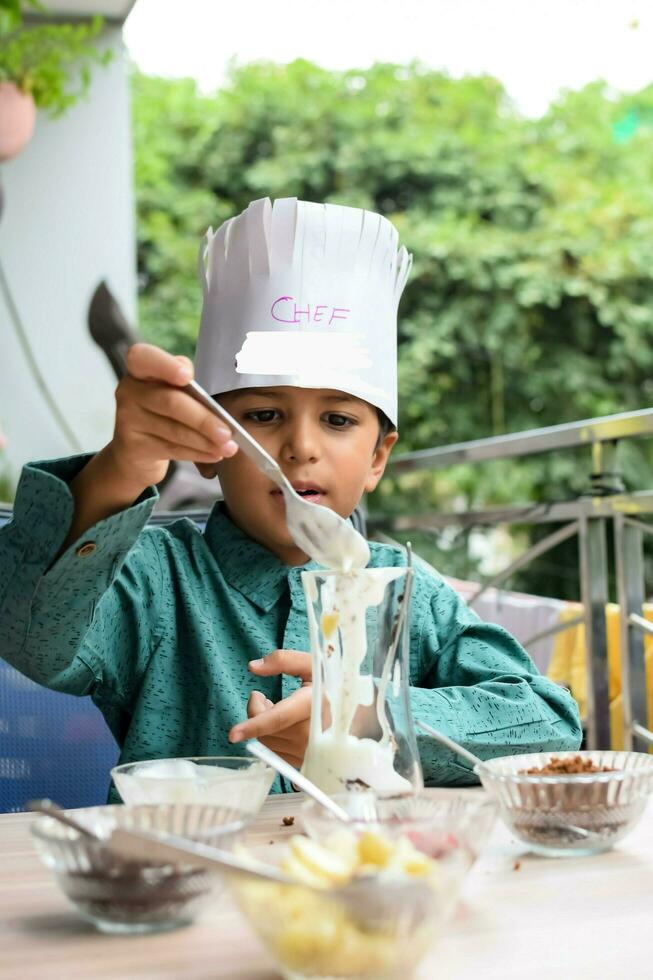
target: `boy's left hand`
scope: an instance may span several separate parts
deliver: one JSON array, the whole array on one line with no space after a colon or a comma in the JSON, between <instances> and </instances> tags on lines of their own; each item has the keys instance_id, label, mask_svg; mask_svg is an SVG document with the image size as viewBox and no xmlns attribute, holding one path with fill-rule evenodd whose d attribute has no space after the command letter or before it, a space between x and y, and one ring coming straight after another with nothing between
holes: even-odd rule
<instances>
[{"instance_id":1,"label":"boy's left hand","mask_svg":"<svg viewBox=\"0 0 653 980\"><path fill-rule=\"evenodd\" d=\"M309 734L312 694L312 671L310 654L296 651L276 650L261 660L251 661L248 666L251 672L259 676L273 676L284 674L300 677L303 686L275 705L260 692L253 692L247 705L248 720L233 727L229 734L230 742L235 743L256 738L298 769L302 765Z\"/></svg>"}]
</instances>

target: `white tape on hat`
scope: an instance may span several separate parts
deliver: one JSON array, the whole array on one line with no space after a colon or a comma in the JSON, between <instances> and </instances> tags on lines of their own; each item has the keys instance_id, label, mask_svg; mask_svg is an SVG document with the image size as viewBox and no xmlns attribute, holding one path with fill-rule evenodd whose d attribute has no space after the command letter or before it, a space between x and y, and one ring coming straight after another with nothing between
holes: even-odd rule
<instances>
[{"instance_id":1,"label":"white tape on hat","mask_svg":"<svg viewBox=\"0 0 653 980\"><path fill-rule=\"evenodd\" d=\"M340 371L348 374L366 370L372 366L372 360L369 350L361 344L361 335L341 332L293 331L279 331L248 332L243 346L236 356L236 370L238 374L261 375L315 375L317 371L335 375Z\"/></svg>"}]
</instances>

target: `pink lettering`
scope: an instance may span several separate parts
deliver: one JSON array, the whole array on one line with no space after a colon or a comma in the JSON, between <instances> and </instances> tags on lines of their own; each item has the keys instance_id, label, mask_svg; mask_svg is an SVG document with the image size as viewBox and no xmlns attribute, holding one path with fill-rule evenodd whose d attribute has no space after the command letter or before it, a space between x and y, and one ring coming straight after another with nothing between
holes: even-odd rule
<instances>
[{"instance_id":1,"label":"pink lettering","mask_svg":"<svg viewBox=\"0 0 653 980\"><path fill-rule=\"evenodd\" d=\"M306 322L310 322L311 318L311 309L310 304L304 309L298 308L296 302L294 308L295 318L294 322L301 322L299 318L306 315Z\"/></svg>"},{"instance_id":2,"label":"pink lettering","mask_svg":"<svg viewBox=\"0 0 653 980\"><path fill-rule=\"evenodd\" d=\"M300 306L293 296L281 296L276 299L270 308L271 316L277 321L282 323L297 324L301 323L303 317L305 323L323 323L328 315L328 326L335 320L347 320L351 312L349 308L332 307L326 304L317 304L313 307L309 303L304 307Z\"/></svg>"},{"instance_id":3,"label":"pink lettering","mask_svg":"<svg viewBox=\"0 0 653 980\"><path fill-rule=\"evenodd\" d=\"M276 309L281 304L293 302L293 297L289 296L283 296L276 299L271 308L271 314L273 318L279 322L290 323L299 322L295 319L290 319L282 315L277 315ZM290 312L288 311L279 311L282 312Z\"/></svg>"},{"instance_id":4,"label":"pink lettering","mask_svg":"<svg viewBox=\"0 0 653 980\"><path fill-rule=\"evenodd\" d=\"M344 317L339 314L348 314L352 311L350 309L333 307L331 315L329 322L329 326L335 319L345 320L349 318L345 315Z\"/></svg>"}]
</instances>

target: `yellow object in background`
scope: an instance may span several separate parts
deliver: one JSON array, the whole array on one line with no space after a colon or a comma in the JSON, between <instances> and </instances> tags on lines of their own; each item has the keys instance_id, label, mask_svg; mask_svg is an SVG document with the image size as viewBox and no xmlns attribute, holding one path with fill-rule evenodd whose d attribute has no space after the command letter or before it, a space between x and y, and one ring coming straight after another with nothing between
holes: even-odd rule
<instances>
[{"instance_id":1,"label":"yellow object in background","mask_svg":"<svg viewBox=\"0 0 653 980\"><path fill-rule=\"evenodd\" d=\"M585 719L587 711L587 664L584 623L560 632L556 637L552 656L548 671L549 678L568 687L579 706L581 717ZM608 658L610 713L611 746L615 751L624 749L623 726L623 707L621 678L620 607L610 602L606 607L606 623ZM644 635L644 645L647 697L647 719L644 723L650 727L653 723L653 637ZM560 618L561 622L576 618L583 610L582 604L569 604L562 612ZM643 616L653 624L653 604L648 603L643 605Z\"/></svg>"}]
</instances>

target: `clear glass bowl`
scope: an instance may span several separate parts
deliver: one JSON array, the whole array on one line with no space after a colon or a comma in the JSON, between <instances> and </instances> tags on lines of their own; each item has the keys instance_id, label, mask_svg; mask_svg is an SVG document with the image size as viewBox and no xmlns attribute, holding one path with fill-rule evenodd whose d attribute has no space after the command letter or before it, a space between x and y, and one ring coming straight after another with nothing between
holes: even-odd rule
<instances>
[{"instance_id":1,"label":"clear glass bowl","mask_svg":"<svg viewBox=\"0 0 653 980\"><path fill-rule=\"evenodd\" d=\"M252 815L259 811L269 791L276 773L265 764L253 758L213 756L141 761L117 766L111 770L111 775L123 801L128 804L191 803L230 807Z\"/></svg>"},{"instance_id":2,"label":"clear glass bowl","mask_svg":"<svg viewBox=\"0 0 653 980\"><path fill-rule=\"evenodd\" d=\"M477 770L484 787L498 804L501 817L513 834L535 852L551 856L585 856L608 850L631 831L641 817L649 795L653 789L653 756L644 753L604 751L541 753L503 757L491 760ZM572 759L577 756L590 760L598 767L607 767L615 771L568 775L528 775L522 770L545 767L553 758Z\"/></svg>"},{"instance_id":3,"label":"clear glass bowl","mask_svg":"<svg viewBox=\"0 0 653 980\"><path fill-rule=\"evenodd\" d=\"M470 789L448 795L430 795L428 791L407 797L383 798L367 792L348 792L333 797L354 819L352 826L359 833L376 828L390 838L407 834L422 851L436 857L442 848L449 846L452 840L462 847L471 865L485 847L496 819L496 806L486 793L480 790ZM343 826L341 822L312 800L307 800L301 808L299 818L307 834L319 841Z\"/></svg>"},{"instance_id":4,"label":"clear glass bowl","mask_svg":"<svg viewBox=\"0 0 653 980\"><path fill-rule=\"evenodd\" d=\"M113 855L102 840L95 841L47 816L40 816L31 826L35 846L44 864L53 870L59 887L79 913L105 933L142 933L164 931L190 923L205 903L221 889L221 877L209 871L188 865L154 865L131 861L123 861ZM192 840L223 847L249 823L249 817L231 808L213 806L172 804L157 806L104 806L71 811L71 815L94 826L98 833L107 833L112 825L177 834Z\"/></svg>"},{"instance_id":5,"label":"clear glass bowl","mask_svg":"<svg viewBox=\"0 0 653 980\"><path fill-rule=\"evenodd\" d=\"M404 818L396 812L380 827L378 821L361 820L349 826L357 834L375 828L387 836L409 838L415 847L438 860L434 872L428 877L429 899L417 916L398 898L396 907L378 928L359 922L350 905L330 890L316 891L300 885L280 885L264 882L252 882L228 876L228 886L242 912L259 938L275 959L285 980L393 980L411 977L456 904L461 885L473 858L459 833L460 823L453 818L453 806L448 818L441 821L425 809ZM339 821L321 820L307 803L301 819L315 836L344 829ZM274 849L273 860L280 862L285 853L282 846ZM492 806L478 811L491 823ZM382 806L388 806L394 801L382 800ZM407 800L393 802L404 807ZM265 856L269 862L271 853L267 849Z\"/></svg>"}]
</instances>

